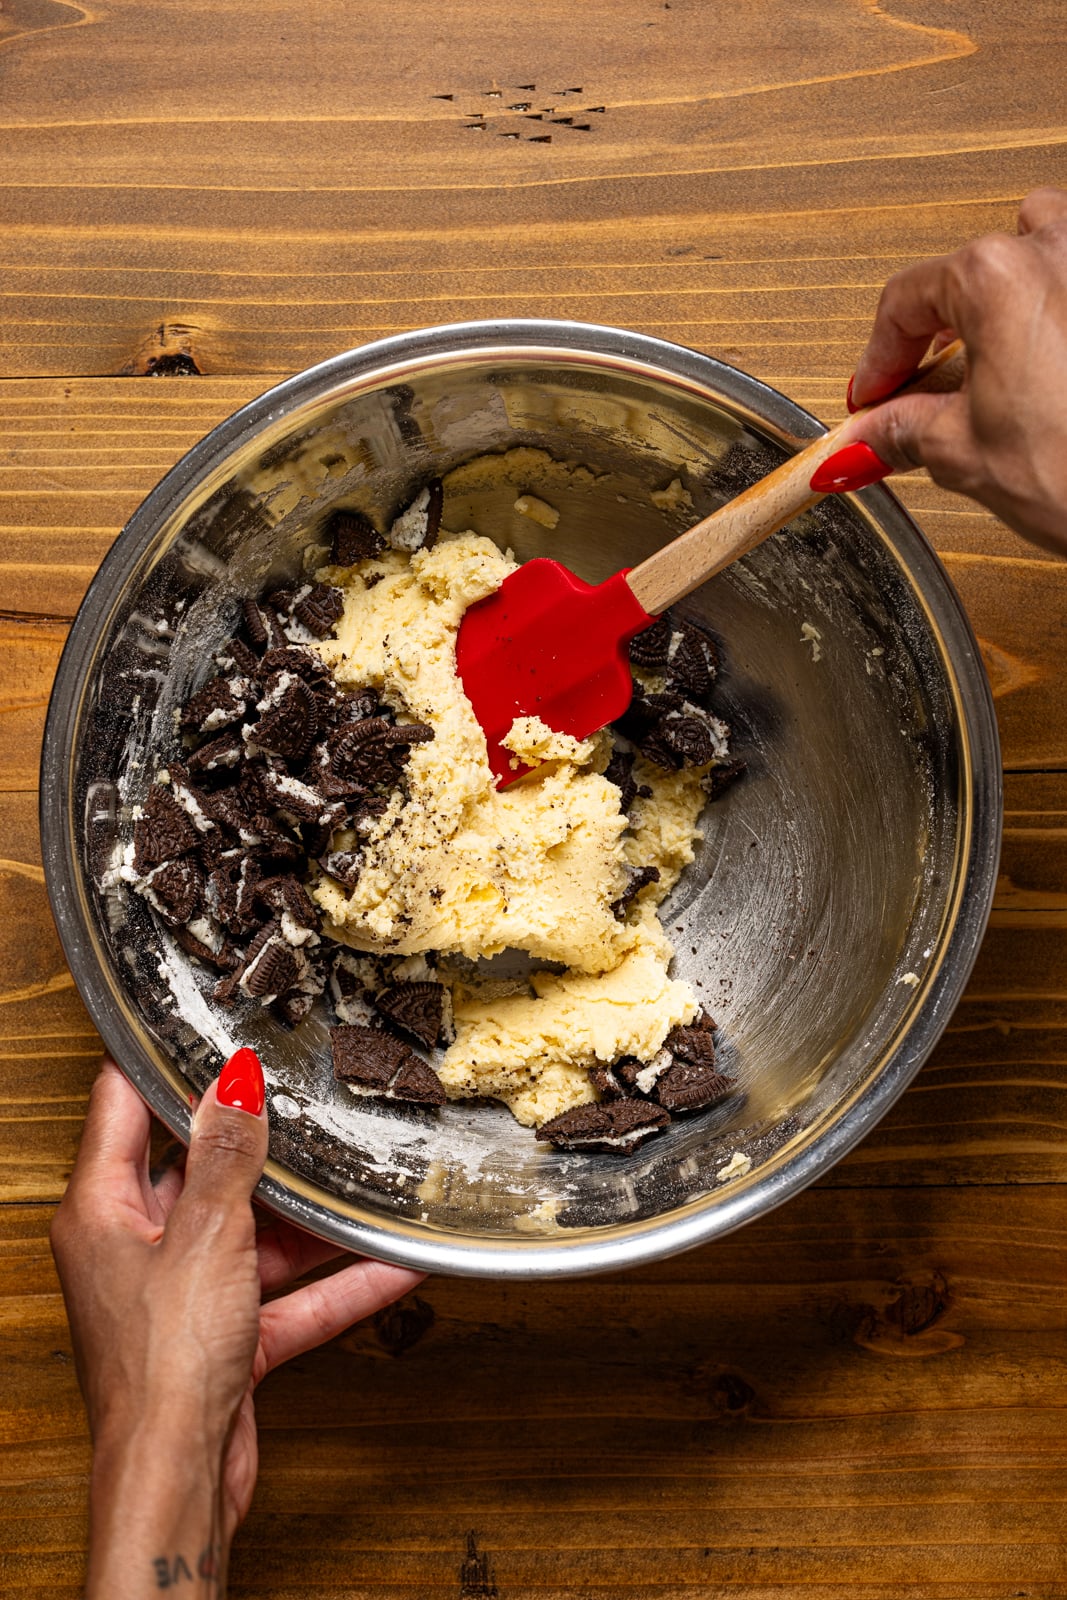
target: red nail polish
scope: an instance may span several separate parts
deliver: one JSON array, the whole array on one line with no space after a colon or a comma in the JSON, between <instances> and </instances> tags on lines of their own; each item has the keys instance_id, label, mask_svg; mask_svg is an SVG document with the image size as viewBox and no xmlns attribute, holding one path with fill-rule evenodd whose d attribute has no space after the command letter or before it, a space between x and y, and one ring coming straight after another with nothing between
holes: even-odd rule
<instances>
[{"instance_id":1,"label":"red nail polish","mask_svg":"<svg viewBox=\"0 0 1067 1600\"><path fill-rule=\"evenodd\" d=\"M853 400L853 387L855 379L855 373L853 373L849 380L846 393L846 405L849 413L853 414L859 409Z\"/></svg>"},{"instance_id":2,"label":"red nail polish","mask_svg":"<svg viewBox=\"0 0 1067 1600\"><path fill-rule=\"evenodd\" d=\"M853 492L881 480L894 469L880 459L869 445L858 441L849 444L835 452L818 467L810 480L810 488L814 493L823 494Z\"/></svg>"},{"instance_id":3,"label":"red nail polish","mask_svg":"<svg viewBox=\"0 0 1067 1600\"><path fill-rule=\"evenodd\" d=\"M260 1062L256 1053L250 1047L242 1047L228 1060L219 1076L217 1088L217 1103L227 1107L241 1109L257 1117L263 1109L265 1097L264 1079Z\"/></svg>"}]
</instances>

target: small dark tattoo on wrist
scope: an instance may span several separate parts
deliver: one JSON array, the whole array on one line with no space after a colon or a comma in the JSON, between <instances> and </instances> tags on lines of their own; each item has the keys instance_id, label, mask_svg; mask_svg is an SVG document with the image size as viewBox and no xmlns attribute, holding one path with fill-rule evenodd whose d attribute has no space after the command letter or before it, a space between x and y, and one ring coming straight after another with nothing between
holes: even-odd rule
<instances>
[{"instance_id":1,"label":"small dark tattoo on wrist","mask_svg":"<svg viewBox=\"0 0 1067 1600\"><path fill-rule=\"evenodd\" d=\"M165 1590L187 1582L194 1583L194 1573L184 1555L178 1553L172 1558L161 1556L152 1560L157 1589ZM216 1580L219 1572L220 1556L220 1547L211 1544L201 1551L195 1562L195 1576L204 1580Z\"/></svg>"}]
</instances>

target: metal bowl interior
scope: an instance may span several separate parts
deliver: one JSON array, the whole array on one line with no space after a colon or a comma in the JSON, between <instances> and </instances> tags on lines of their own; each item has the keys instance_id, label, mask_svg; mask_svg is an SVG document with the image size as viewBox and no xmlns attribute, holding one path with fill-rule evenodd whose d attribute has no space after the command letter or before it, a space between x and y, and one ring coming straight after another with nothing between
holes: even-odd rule
<instances>
[{"instance_id":1,"label":"metal bowl interior","mask_svg":"<svg viewBox=\"0 0 1067 1600\"><path fill-rule=\"evenodd\" d=\"M475 527L525 558L550 553L593 581L635 563L694 516L661 492L677 478L700 515L756 479L821 425L776 392L707 357L616 330L543 322L453 326L401 337L338 357L280 386L216 429L183 460L140 508L101 568L72 630L50 707L42 771L42 831L52 907L76 981L105 1040L158 1115L180 1137L189 1134L188 1090L202 1088L239 1042L257 1046L267 1067L272 1149L260 1194L278 1212L353 1249L438 1271L539 1276L595 1271L659 1257L716 1235L769 1209L827 1169L881 1117L932 1048L966 980L989 912L1000 827L999 757L991 701L973 637L949 582L921 533L884 488L821 505L695 594L682 608L711 628L724 648L719 707L748 775L705 813L703 846L662 913L677 950L675 971L692 982L722 1029L724 1063L743 1091L722 1107L679 1121L629 1159L546 1151L500 1107L455 1103L438 1114L358 1103L331 1080L325 1012L289 1033L265 1014L219 1009L194 967L108 874L154 769L176 747L172 714L232 629L237 597L313 562L328 511L343 504L391 515L426 478L490 455L490 468L457 474L444 511L447 528ZM561 511L552 533L513 511L520 488L541 494ZM543 456L501 459L522 445Z\"/></svg>"}]
</instances>

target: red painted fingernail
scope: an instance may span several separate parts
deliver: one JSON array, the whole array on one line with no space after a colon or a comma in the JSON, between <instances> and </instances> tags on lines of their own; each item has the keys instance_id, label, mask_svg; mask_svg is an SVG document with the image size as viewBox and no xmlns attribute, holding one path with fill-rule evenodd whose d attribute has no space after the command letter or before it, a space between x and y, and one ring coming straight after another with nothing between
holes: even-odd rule
<instances>
[{"instance_id":1,"label":"red painted fingernail","mask_svg":"<svg viewBox=\"0 0 1067 1600\"><path fill-rule=\"evenodd\" d=\"M893 470L865 443L857 441L849 444L835 452L818 467L810 480L810 488L814 493L824 494L852 492L879 481Z\"/></svg>"},{"instance_id":2,"label":"red painted fingernail","mask_svg":"<svg viewBox=\"0 0 1067 1600\"><path fill-rule=\"evenodd\" d=\"M265 1090L262 1070L258 1055L250 1047L242 1047L228 1060L219 1076L217 1088L217 1102L224 1106L241 1109L256 1117L262 1112L265 1098Z\"/></svg>"},{"instance_id":3,"label":"red painted fingernail","mask_svg":"<svg viewBox=\"0 0 1067 1600\"><path fill-rule=\"evenodd\" d=\"M854 414L859 409L853 400L853 387L855 379L855 373L853 373L849 380L846 393L846 406L850 414Z\"/></svg>"}]
</instances>

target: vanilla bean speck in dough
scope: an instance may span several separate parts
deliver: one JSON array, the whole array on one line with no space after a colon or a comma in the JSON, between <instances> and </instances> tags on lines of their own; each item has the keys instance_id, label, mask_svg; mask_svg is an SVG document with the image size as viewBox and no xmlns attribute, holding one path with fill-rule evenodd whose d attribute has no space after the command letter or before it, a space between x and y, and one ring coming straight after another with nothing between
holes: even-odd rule
<instances>
[{"instance_id":1,"label":"vanilla bean speck in dough","mask_svg":"<svg viewBox=\"0 0 1067 1600\"><path fill-rule=\"evenodd\" d=\"M618 787L603 775L612 747L607 731L581 743L554 734L532 718L514 726L509 745L520 755L547 757L537 771L500 792L495 788L480 727L455 672L455 639L465 608L496 589L517 564L483 536L444 534L434 548L409 555L391 550L348 569L329 568L319 576L344 588L345 605L335 638L316 644L342 684L375 687L403 720L429 723L436 737L412 749L406 767L407 798L398 796L360 844L363 864L352 892L323 875L311 891L328 918L326 934L357 949L397 957L437 951L439 972L452 986L456 1035L437 1070L450 1098L497 1097L526 1125L537 1125L595 1097L586 1069L627 1055L650 1061L672 1028L693 1020L698 1005L690 986L667 975L673 950L654 910L692 859L704 800L700 769L666 772L638 756L633 775L651 794L634 802L629 821L620 809ZM528 984L480 984L447 959L489 957L507 948L567 967L565 973L538 972ZM660 871L622 922L612 911L636 866Z\"/></svg>"}]
</instances>

